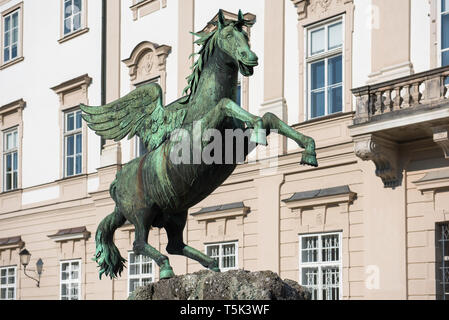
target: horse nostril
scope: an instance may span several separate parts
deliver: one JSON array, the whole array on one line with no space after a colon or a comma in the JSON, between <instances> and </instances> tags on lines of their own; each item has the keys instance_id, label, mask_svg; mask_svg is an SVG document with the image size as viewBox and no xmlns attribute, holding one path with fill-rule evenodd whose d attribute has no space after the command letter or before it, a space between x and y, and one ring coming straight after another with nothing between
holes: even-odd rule
<instances>
[{"instance_id":1,"label":"horse nostril","mask_svg":"<svg viewBox=\"0 0 449 320\"><path fill-rule=\"evenodd\" d=\"M241 57L246 59L248 55L247 54L247 53L243 51L243 52L240 53Z\"/></svg>"}]
</instances>

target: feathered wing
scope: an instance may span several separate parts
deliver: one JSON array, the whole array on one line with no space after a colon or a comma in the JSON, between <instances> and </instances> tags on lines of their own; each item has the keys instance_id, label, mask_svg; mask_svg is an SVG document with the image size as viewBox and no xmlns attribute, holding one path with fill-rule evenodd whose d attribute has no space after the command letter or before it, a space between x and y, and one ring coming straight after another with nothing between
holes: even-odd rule
<instances>
[{"instance_id":1,"label":"feathered wing","mask_svg":"<svg viewBox=\"0 0 449 320\"><path fill-rule=\"evenodd\" d=\"M149 151L154 150L160 146L170 135L172 131L182 126L186 113L186 109L173 110L169 110L163 107L162 96L162 90L158 83L151 83L142 86L129 93L129 94L107 105L95 107L83 105L79 106L83 112L82 116L92 130L105 139L119 141L128 135L128 140L136 135L140 137Z\"/></svg>"}]
</instances>

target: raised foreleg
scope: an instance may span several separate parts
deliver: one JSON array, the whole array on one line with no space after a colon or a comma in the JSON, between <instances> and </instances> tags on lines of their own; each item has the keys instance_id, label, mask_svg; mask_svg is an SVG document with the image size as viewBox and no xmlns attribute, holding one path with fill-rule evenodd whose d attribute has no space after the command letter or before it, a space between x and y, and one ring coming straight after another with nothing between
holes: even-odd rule
<instances>
[{"instance_id":1,"label":"raised foreleg","mask_svg":"<svg viewBox=\"0 0 449 320\"><path fill-rule=\"evenodd\" d=\"M182 255L197 261L202 265L207 268L213 271L219 272L218 263L212 258L203 253L198 250L191 247L187 245L183 242L183 232L185 225L187 217L187 212L183 212L172 216L172 218L164 228L167 232L168 242L166 249L169 254Z\"/></svg>"},{"instance_id":2,"label":"raised foreleg","mask_svg":"<svg viewBox=\"0 0 449 320\"><path fill-rule=\"evenodd\" d=\"M263 126L262 118L257 116L253 115L240 107L240 106L230 99L224 97L217 105L217 106L207 113L202 120L204 124L203 129L211 128L215 128L223 121L224 117L228 117L235 118L243 122L247 123L250 127L254 129L250 139L252 142L263 145L267 145L266 136L266 132Z\"/></svg>"},{"instance_id":3,"label":"raised foreleg","mask_svg":"<svg viewBox=\"0 0 449 320\"><path fill-rule=\"evenodd\" d=\"M304 135L298 132L292 128L287 124L281 120L274 114L269 112L262 117L264 130L265 128L269 134L271 130L277 130L278 133L287 137L295 141L301 148L305 149L302 155L301 164L304 164L316 167L318 166L315 149L315 141L310 137Z\"/></svg>"}]
</instances>

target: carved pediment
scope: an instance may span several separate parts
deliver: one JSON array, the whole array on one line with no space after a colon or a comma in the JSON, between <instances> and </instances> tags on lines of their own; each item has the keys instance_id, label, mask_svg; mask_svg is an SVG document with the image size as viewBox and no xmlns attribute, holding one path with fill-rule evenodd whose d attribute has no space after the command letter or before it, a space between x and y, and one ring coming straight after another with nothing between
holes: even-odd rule
<instances>
[{"instance_id":1,"label":"carved pediment","mask_svg":"<svg viewBox=\"0 0 449 320\"><path fill-rule=\"evenodd\" d=\"M331 15L329 11L332 11L333 7L338 7L342 6L347 3L352 3L354 0L291 0L297 9L298 17L298 21L306 18L311 17L318 19Z\"/></svg>"}]
</instances>

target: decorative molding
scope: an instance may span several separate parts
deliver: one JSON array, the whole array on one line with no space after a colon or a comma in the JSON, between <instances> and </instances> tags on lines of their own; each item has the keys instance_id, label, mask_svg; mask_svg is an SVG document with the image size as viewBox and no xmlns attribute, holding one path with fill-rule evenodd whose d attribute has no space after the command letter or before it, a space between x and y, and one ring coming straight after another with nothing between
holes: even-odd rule
<instances>
[{"instance_id":1,"label":"decorative molding","mask_svg":"<svg viewBox=\"0 0 449 320\"><path fill-rule=\"evenodd\" d=\"M190 214L199 222L203 222L205 221L209 222L214 221L218 219L227 219L246 216L250 212L250 208L245 206L243 202L234 203L204 208L198 212Z\"/></svg>"},{"instance_id":2,"label":"decorative molding","mask_svg":"<svg viewBox=\"0 0 449 320\"><path fill-rule=\"evenodd\" d=\"M161 77L161 86L165 92L166 62L168 56L171 52L172 47L165 45L159 45L145 40L137 45L132 52L129 58L122 60L129 69L129 73L131 82L134 86L140 82L146 81L157 77Z\"/></svg>"},{"instance_id":3,"label":"decorative molding","mask_svg":"<svg viewBox=\"0 0 449 320\"><path fill-rule=\"evenodd\" d=\"M385 187L396 187L399 183L398 157L397 144L384 138L381 138L372 134L355 138L354 139L355 154L364 161L370 160L374 162L376 166L376 175L382 179Z\"/></svg>"},{"instance_id":4,"label":"decorative molding","mask_svg":"<svg viewBox=\"0 0 449 320\"><path fill-rule=\"evenodd\" d=\"M433 138L434 142L438 144L442 149L444 153L446 159L449 159L449 126L438 126L436 127L432 127L433 134Z\"/></svg>"},{"instance_id":5,"label":"decorative molding","mask_svg":"<svg viewBox=\"0 0 449 320\"><path fill-rule=\"evenodd\" d=\"M15 112L22 112L22 111L25 107L26 104L24 100L23 99L19 99L17 100L0 107L0 127L1 125L3 116L8 113Z\"/></svg>"},{"instance_id":6,"label":"decorative molding","mask_svg":"<svg viewBox=\"0 0 449 320\"><path fill-rule=\"evenodd\" d=\"M145 16L160 10L162 8L166 8L167 6L167 0L133 0L133 5L129 8L132 10L133 14L133 20L135 21Z\"/></svg>"},{"instance_id":7,"label":"decorative molding","mask_svg":"<svg viewBox=\"0 0 449 320\"><path fill-rule=\"evenodd\" d=\"M15 249L19 248L20 249L24 247L25 243L25 242L22 241L21 236L18 236L14 237L4 238L0 239L0 251L5 250L11 249Z\"/></svg>"},{"instance_id":8,"label":"decorative molding","mask_svg":"<svg viewBox=\"0 0 449 320\"><path fill-rule=\"evenodd\" d=\"M416 186L418 190L422 192L427 191L436 191L436 190L449 187L449 170L445 170L435 171L427 173L424 177L419 180L413 182Z\"/></svg>"},{"instance_id":9,"label":"decorative molding","mask_svg":"<svg viewBox=\"0 0 449 320\"><path fill-rule=\"evenodd\" d=\"M297 8L298 20L302 20L308 18L309 14L314 17L321 18L327 16L330 10L333 6L337 6L349 3L353 3L353 0L291 0L296 8Z\"/></svg>"},{"instance_id":10,"label":"decorative molding","mask_svg":"<svg viewBox=\"0 0 449 320\"><path fill-rule=\"evenodd\" d=\"M87 240L90 236L91 233L87 230L85 226L81 227L59 230L56 234L52 235L48 235L49 238L56 242L70 241L75 240L83 239Z\"/></svg>"},{"instance_id":11,"label":"decorative molding","mask_svg":"<svg viewBox=\"0 0 449 320\"><path fill-rule=\"evenodd\" d=\"M338 187L315 190L297 193L294 194L288 199L281 200L286 204L288 208L294 210L298 209L303 210L307 208L319 207L323 206L348 204L352 203L356 196L356 193L352 192L348 185Z\"/></svg>"}]
</instances>

